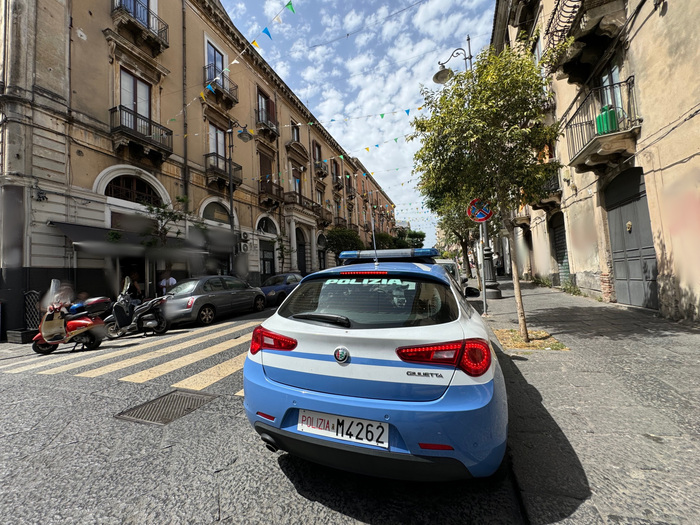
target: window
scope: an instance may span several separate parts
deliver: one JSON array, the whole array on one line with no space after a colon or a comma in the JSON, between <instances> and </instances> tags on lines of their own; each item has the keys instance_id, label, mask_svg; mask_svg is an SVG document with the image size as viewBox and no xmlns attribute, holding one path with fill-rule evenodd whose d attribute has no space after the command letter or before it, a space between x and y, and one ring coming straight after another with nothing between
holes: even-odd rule
<instances>
[{"instance_id":1,"label":"window","mask_svg":"<svg viewBox=\"0 0 700 525\"><path fill-rule=\"evenodd\" d=\"M247 287L245 283L239 279L232 277L224 276L226 277L222 277L226 290L243 290Z\"/></svg>"},{"instance_id":2,"label":"window","mask_svg":"<svg viewBox=\"0 0 700 525\"><path fill-rule=\"evenodd\" d=\"M206 281L203 286L203 292L210 292L223 291L224 287L220 277L215 277L217 278L212 278Z\"/></svg>"},{"instance_id":3,"label":"window","mask_svg":"<svg viewBox=\"0 0 700 525\"><path fill-rule=\"evenodd\" d=\"M273 180L272 163L272 159L263 153L259 153L260 167L260 176L261 182L266 182L270 183L274 182Z\"/></svg>"},{"instance_id":4,"label":"window","mask_svg":"<svg viewBox=\"0 0 700 525\"><path fill-rule=\"evenodd\" d=\"M222 75L224 67L224 56L211 42L207 42L207 83ZM223 83L220 77L217 81L223 88Z\"/></svg>"},{"instance_id":5,"label":"window","mask_svg":"<svg viewBox=\"0 0 700 525\"><path fill-rule=\"evenodd\" d=\"M258 122L260 122L269 125L273 125L276 123L275 114L275 107L274 103L267 94L259 90L258 93Z\"/></svg>"},{"instance_id":6,"label":"window","mask_svg":"<svg viewBox=\"0 0 700 525\"><path fill-rule=\"evenodd\" d=\"M150 135L150 117L151 113L150 94L150 85L134 76L126 70L122 68L120 76L120 105L124 107L128 111L122 113L122 120L121 125L128 127L146 135Z\"/></svg>"},{"instance_id":7,"label":"window","mask_svg":"<svg viewBox=\"0 0 700 525\"><path fill-rule=\"evenodd\" d=\"M335 181L338 177L339 170L337 161L333 160L331 162L331 173Z\"/></svg>"},{"instance_id":8,"label":"window","mask_svg":"<svg viewBox=\"0 0 700 525\"><path fill-rule=\"evenodd\" d=\"M318 204L322 204L323 202L323 193L321 190L317 189L316 192L316 201Z\"/></svg>"},{"instance_id":9,"label":"window","mask_svg":"<svg viewBox=\"0 0 700 525\"><path fill-rule=\"evenodd\" d=\"M322 161L322 153L321 146L318 142L314 141L313 140L312 147L313 153L313 157L314 161L318 162Z\"/></svg>"},{"instance_id":10,"label":"window","mask_svg":"<svg viewBox=\"0 0 700 525\"><path fill-rule=\"evenodd\" d=\"M300 126L297 122L291 121L291 137L292 141L300 142Z\"/></svg>"},{"instance_id":11,"label":"window","mask_svg":"<svg viewBox=\"0 0 700 525\"><path fill-rule=\"evenodd\" d=\"M293 189L295 193L301 194L302 192L302 187L301 172L297 169L299 168L293 168L292 173L293 185Z\"/></svg>"},{"instance_id":12,"label":"window","mask_svg":"<svg viewBox=\"0 0 700 525\"><path fill-rule=\"evenodd\" d=\"M162 204L162 200L156 191L146 182L135 176L124 175L116 178L109 182L105 191L106 196L117 198L132 202L158 206Z\"/></svg>"},{"instance_id":13,"label":"window","mask_svg":"<svg viewBox=\"0 0 700 525\"><path fill-rule=\"evenodd\" d=\"M212 202L206 206L203 212L203 218L205 219L228 224L229 222L229 215L228 211L225 207L218 203Z\"/></svg>"},{"instance_id":14,"label":"window","mask_svg":"<svg viewBox=\"0 0 700 525\"><path fill-rule=\"evenodd\" d=\"M257 230L266 233L276 235L277 233L277 229L273 221L269 218L263 216L258 223Z\"/></svg>"},{"instance_id":15,"label":"window","mask_svg":"<svg viewBox=\"0 0 700 525\"><path fill-rule=\"evenodd\" d=\"M209 126L209 152L214 153L221 157L226 158L226 131L221 129L214 125L210 123Z\"/></svg>"}]
</instances>

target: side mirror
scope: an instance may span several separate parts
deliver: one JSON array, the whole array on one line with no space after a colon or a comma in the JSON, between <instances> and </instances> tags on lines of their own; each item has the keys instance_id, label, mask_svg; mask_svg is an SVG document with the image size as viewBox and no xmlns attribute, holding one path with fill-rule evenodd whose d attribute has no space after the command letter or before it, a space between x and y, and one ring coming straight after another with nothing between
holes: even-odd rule
<instances>
[{"instance_id":1,"label":"side mirror","mask_svg":"<svg viewBox=\"0 0 700 525\"><path fill-rule=\"evenodd\" d=\"M468 297L479 297L481 294L480 290L477 288L467 286L465 289L465 296Z\"/></svg>"}]
</instances>

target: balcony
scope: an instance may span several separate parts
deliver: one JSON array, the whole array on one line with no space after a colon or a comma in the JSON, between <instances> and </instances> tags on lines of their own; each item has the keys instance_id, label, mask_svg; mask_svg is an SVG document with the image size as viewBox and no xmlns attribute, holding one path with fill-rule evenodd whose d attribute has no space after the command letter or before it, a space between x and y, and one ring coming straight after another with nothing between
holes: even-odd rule
<instances>
[{"instance_id":1,"label":"balcony","mask_svg":"<svg viewBox=\"0 0 700 525\"><path fill-rule=\"evenodd\" d=\"M526 204L521 206L516 210L510 212L513 223L516 227L529 228L531 220L531 207Z\"/></svg>"},{"instance_id":2,"label":"balcony","mask_svg":"<svg viewBox=\"0 0 700 525\"><path fill-rule=\"evenodd\" d=\"M365 223L364 221L363 230L366 232L372 232L371 223L367 221Z\"/></svg>"},{"instance_id":3,"label":"balcony","mask_svg":"<svg viewBox=\"0 0 700 525\"><path fill-rule=\"evenodd\" d=\"M537 202L532 204L531 207L534 210L545 210L550 211L560 206L562 190L558 172L552 176L545 184L544 188L546 192L546 196L541 199Z\"/></svg>"},{"instance_id":4,"label":"balcony","mask_svg":"<svg viewBox=\"0 0 700 525\"><path fill-rule=\"evenodd\" d=\"M317 216L317 226L324 228L330 225L333 219L331 211L323 208L320 204L315 204L314 210Z\"/></svg>"},{"instance_id":5,"label":"balcony","mask_svg":"<svg viewBox=\"0 0 700 525\"><path fill-rule=\"evenodd\" d=\"M284 203L287 204L296 205L313 212L316 213L316 207L320 205L316 204L311 199L304 196L296 192L284 192Z\"/></svg>"},{"instance_id":6,"label":"balcony","mask_svg":"<svg viewBox=\"0 0 700 525\"><path fill-rule=\"evenodd\" d=\"M360 194L364 202L367 203L369 202L369 196L368 192L364 192Z\"/></svg>"},{"instance_id":7,"label":"balcony","mask_svg":"<svg viewBox=\"0 0 700 525\"><path fill-rule=\"evenodd\" d=\"M346 195L348 200L354 200L356 196L356 191L354 187L350 186L346 186Z\"/></svg>"},{"instance_id":8,"label":"balcony","mask_svg":"<svg viewBox=\"0 0 700 525\"><path fill-rule=\"evenodd\" d=\"M634 77L630 77L626 81L591 90L577 105L573 114L568 120L564 117L566 122L565 129L569 155L569 165L580 171L588 171L594 167L615 166L621 158L636 153L636 139L640 129L642 120L637 112L634 88Z\"/></svg>"},{"instance_id":9,"label":"balcony","mask_svg":"<svg viewBox=\"0 0 700 525\"><path fill-rule=\"evenodd\" d=\"M551 49L569 37L574 37L574 44L558 59L557 78L562 79L567 78L570 83L583 83L589 76L625 23L625 0L557 0L546 27L544 38L545 51Z\"/></svg>"},{"instance_id":10,"label":"balcony","mask_svg":"<svg viewBox=\"0 0 700 525\"><path fill-rule=\"evenodd\" d=\"M115 24L119 28L123 28L134 34L137 43L145 45L151 49L153 56L156 56L169 47L168 38L168 25L153 12L148 8L148 4L138 0L112 0L112 18Z\"/></svg>"},{"instance_id":11,"label":"balcony","mask_svg":"<svg viewBox=\"0 0 700 525\"><path fill-rule=\"evenodd\" d=\"M231 109L234 105L238 103L238 86L220 69L213 64L204 65L204 84L205 88L209 86L213 89L216 101L227 109Z\"/></svg>"},{"instance_id":12,"label":"balcony","mask_svg":"<svg viewBox=\"0 0 700 525\"><path fill-rule=\"evenodd\" d=\"M333 190L338 192L342 191L343 185L343 181L341 176L333 173L332 178L332 184Z\"/></svg>"},{"instance_id":13,"label":"balcony","mask_svg":"<svg viewBox=\"0 0 700 525\"><path fill-rule=\"evenodd\" d=\"M342 217L336 217L334 220L334 226L340 228L347 228L347 219L346 219Z\"/></svg>"},{"instance_id":14,"label":"balcony","mask_svg":"<svg viewBox=\"0 0 700 525\"><path fill-rule=\"evenodd\" d=\"M278 121L275 118L274 114L265 108L255 110L256 118L256 122L259 126L259 132L267 136L268 140L273 140L280 136Z\"/></svg>"},{"instance_id":15,"label":"balcony","mask_svg":"<svg viewBox=\"0 0 700 525\"><path fill-rule=\"evenodd\" d=\"M321 161L314 161L314 171L316 175L319 179L324 179L328 174L328 168L327 164Z\"/></svg>"},{"instance_id":16,"label":"balcony","mask_svg":"<svg viewBox=\"0 0 700 525\"><path fill-rule=\"evenodd\" d=\"M261 180L259 183L259 204L268 208L276 207L284 202L283 195L283 189L281 185L271 182L272 181Z\"/></svg>"},{"instance_id":17,"label":"balcony","mask_svg":"<svg viewBox=\"0 0 700 525\"><path fill-rule=\"evenodd\" d=\"M110 124L114 147L115 151L123 146L133 147L138 154L151 157L156 162L163 162L172 152L172 131L129 109L124 106L119 106L110 109Z\"/></svg>"},{"instance_id":18,"label":"balcony","mask_svg":"<svg viewBox=\"0 0 700 525\"><path fill-rule=\"evenodd\" d=\"M348 229L352 230L353 231L359 235L360 230L359 225L351 223L348 225Z\"/></svg>"},{"instance_id":19,"label":"balcony","mask_svg":"<svg viewBox=\"0 0 700 525\"><path fill-rule=\"evenodd\" d=\"M232 192L243 183L241 175L243 167L222 156L215 153L204 154L207 185L216 182L221 190L229 184L229 173L231 177Z\"/></svg>"}]
</instances>

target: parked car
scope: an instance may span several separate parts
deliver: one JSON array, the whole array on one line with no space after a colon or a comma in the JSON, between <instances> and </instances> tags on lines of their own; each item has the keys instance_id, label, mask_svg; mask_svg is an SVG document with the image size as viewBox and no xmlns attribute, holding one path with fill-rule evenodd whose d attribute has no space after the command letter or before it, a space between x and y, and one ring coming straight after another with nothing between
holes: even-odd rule
<instances>
[{"instance_id":1,"label":"parked car","mask_svg":"<svg viewBox=\"0 0 700 525\"><path fill-rule=\"evenodd\" d=\"M397 250L342 252L343 265L306 276L274 314L254 330L244 369L244 406L249 420L267 447L340 469L390 478L418 480L449 480L493 475L498 469L505 454L508 423L506 392L503 375L490 343L487 327L443 266L434 263L437 249L404 250L399 258Z\"/></svg>"},{"instance_id":2,"label":"parked car","mask_svg":"<svg viewBox=\"0 0 700 525\"><path fill-rule=\"evenodd\" d=\"M449 259L436 258L434 262L444 267L448 272L456 281L458 283L465 287L468 281L468 277L462 277L460 268L458 263L453 260Z\"/></svg>"},{"instance_id":3,"label":"parked car","mask_svg":"<svg viewBox=\"0 0 700 525\"><path fill-rule=\"evenodd\" d=\"M211 275L200 277L185 279L176 284L168 293L169 298L165 304L166 317L171 323L196 322L205 325L211 324L215 318L230 314L243 312L251 310L262 311L266 306L265 296L260 288L251 286L240 278L229 276Z\"/></svg>"},{"instance_id":4,"label":"parked car","mask_svg":"<svg viewBox=\"0 0 700 525\"><path fill-rule=\"evenodd\" d=\"M302 278L302 276L298 273L284 273L276 275L270 277L263 282L261 288L266 297L268 305L273 306L280 305L290 292L298 285Z\"/></svg>"}]
</instances>

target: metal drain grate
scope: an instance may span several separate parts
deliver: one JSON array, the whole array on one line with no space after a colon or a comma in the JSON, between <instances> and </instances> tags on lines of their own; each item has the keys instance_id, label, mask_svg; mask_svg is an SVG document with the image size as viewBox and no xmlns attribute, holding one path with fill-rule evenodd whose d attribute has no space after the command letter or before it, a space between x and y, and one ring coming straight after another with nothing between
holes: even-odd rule
<instances>
[{"instance_id":1,"label":"metal drain grate","mask_svg":"<svg viewBox=\"0 0 700 525\"><path fill-rule=\"evenodd\" d=\"M169 393L118 414L114 417L126 420L159 425L165 425L195 410L218 397L214 395L178 390Z\"/></svg>"}]
</instances>

